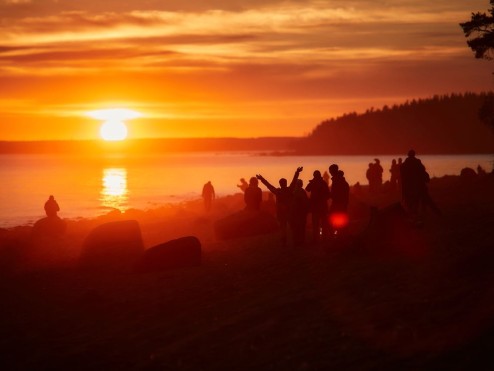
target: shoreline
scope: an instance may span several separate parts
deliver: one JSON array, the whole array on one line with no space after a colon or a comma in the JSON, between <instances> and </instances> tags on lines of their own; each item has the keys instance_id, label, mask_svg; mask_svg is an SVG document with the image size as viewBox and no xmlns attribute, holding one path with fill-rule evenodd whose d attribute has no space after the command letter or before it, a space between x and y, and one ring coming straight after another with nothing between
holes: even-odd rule
<instances>
[{"instance_id":1,"label":"shoreline","mask_svg":"<svg viewBox=\"0 0 494 371\"><path fill-rule=\"evenodd\" d=\"M137 217L146 219L148 216L161 214L170 217L174 211L181 212L185 210L194 213L198 216L217 217L220 215L225 215L226 210L232 212L241 210L243 207L243 193L238 192L217 197L214 202L214 206L212 212L205 213L202 198L196 198L175 202L169 202L156 206L143 209L135 208L128 208L124 210L116 209L110 209L106 212L101 214L87 217L86 216L66 217L58 216L67 223L90 222L95 222L99 220L120 219L127 217ZM382 200L388 200L388 203L399 201L399 195L382 192L375 196L373 201L367 198L361 200L371 204L374 202L381 207L385 206ZM434 185L440 183L461 181L461 175L444 175L440 177L431 177L431 184ZM9 231L18 228L32 228L37 221L46 216L40 214L36 219L30 222L18 224L6 227L0 227L0 231ZM263 189L263 202L265 208L270 209L273 207L266 205L271 195L268 190ZM361 191L360 195L368 193L368 184L359 184ZM351 192L354 202L356 184L350 185ZM487 173L487 177L492 177L494 173L494 169L492 173ZM237 210L233 210L231 204L235 208L240 208Z\"/></svg>"}]
</instances>

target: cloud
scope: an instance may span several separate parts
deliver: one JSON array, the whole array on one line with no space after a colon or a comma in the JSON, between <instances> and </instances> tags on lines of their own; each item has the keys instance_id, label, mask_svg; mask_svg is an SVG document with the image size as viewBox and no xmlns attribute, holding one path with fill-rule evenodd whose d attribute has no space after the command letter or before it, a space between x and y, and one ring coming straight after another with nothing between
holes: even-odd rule
<instances>
[{"instance_id":1,"label":"cloud","mask_svg":"<svg viewBox=\"0 0 494 371\"><path fill-rule=\"evenodd\" d=\"M14 88L17 95L44 95L31 86L56 82L60 96L70 95L72 84L84 99L126 95L135 100L143 99L193 102L194 98L211 104L214 112L207 111L199 104L182 105L174 114L188 118L185 113L213 118L246 116L249 105L260 108L260 101L268 102L270 108L262 107L267 117L285 118L321 115L325 104L332 113L381 101L389 104L393 96L400 103L404 98L470 89L477 90L490 84L481 75L489 76L489 65L476 62L467 47L458 23L469 18L471 12L488 8L485 0L462 1L458 0L385 0L280 1L274 0L153 1L87 1L83 2L41 0L19 5L0 1L0 84ZM127 92L122 86L139 86ZM297 107L300 113L294 114L289 107ZM228 109L221 102L229 101Z\"/></svg>"},{"instance_id":2,"label":"cloud","mask_svg":"<svg viewBox=\"0 0 494 371\"><path fill-rule=\"evenodd\" d=\"M32 3L32 0L4 0L0 3L8 4L6 5L13 4L11 5L22 4L27 4Z\"/></svg>"}]
</instances>

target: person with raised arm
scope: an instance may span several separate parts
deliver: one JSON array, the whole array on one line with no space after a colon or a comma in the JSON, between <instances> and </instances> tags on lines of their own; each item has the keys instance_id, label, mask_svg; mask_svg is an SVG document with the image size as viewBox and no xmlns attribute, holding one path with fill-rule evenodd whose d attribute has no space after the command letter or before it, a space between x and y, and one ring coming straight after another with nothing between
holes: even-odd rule
<instances>
[{"instance_id":1,"label":"person with raised arm","mask_svg":"<svg viewBox=\"0 0 494 371\"><path fill-rule=\"evenodd\" d=\"M276 215L280 226L281 234L281 242L282 246L287 246L287 233L290 207L294 189L300 173L303 169L303 167L298 167L295 172L289 187L287 184L287 180L284 178L279 179L279 188L275 187L260 174L255 175L276 197Z\"/></svg>"}]
</instances>

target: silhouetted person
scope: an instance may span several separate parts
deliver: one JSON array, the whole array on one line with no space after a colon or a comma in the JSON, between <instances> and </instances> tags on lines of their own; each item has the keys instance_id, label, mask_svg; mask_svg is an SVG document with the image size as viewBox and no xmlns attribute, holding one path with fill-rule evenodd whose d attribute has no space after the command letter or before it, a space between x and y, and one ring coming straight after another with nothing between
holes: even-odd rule
<instances>
[{"instance_id":1,"label":"silhouetted person","mask_svg":"<svg viewBox=\"0 0 494 371\"><path fill-rule=\"evenodd\" d=\"M330 176L327 171L325 171L322 176L324 181L329 185Z\"/></svg>"},{"instance_id":2,"label":"silhouetted person","mask_svg":"<svg viewBox=\"0 0 494 371\"><path fill-rule=\"evenodd\" d=\"M400 176L400 166L397 162L396 159L393 159L391 164L391 168L389 170L391 174L390 179L390 187L392 191L395 191L398 187L398 183Z\"/></svg>"},{"instance_id":3,"label":"silhouetted person","mask_svg":"<svg viewBox=\"0 0 494 371\"><path fill-rule=\"evenodd\" d=\"M398 159L398 164L397 162L398 169L398 173L399 175L397 180L398 192L402 193L402 186L401 171L401 167L403 163L403 161L401 157L399 158Z\"/></svg>"},{"instance_id":4,"label":"silhouetted person","mask_svg":"<svg viewBox=\"0 0 494 371\"><path fill-rule=\"evenodd\" d=\"M244 191L248 188L249 184L246 182L245 178L241 178L240 180L240 184L237 185L237 187L241 189L242 192L246 192Z\"/></svg>"},{"instance_id":5,"label":"silhouetted person","mask_svg":"<svg viewBox=\"0 0 494 371\"><path fill-rule=\"evenodd\" d=\"M209 181L203 186L202 195L206 211L210 211L212 206L212 203L215 198L215 191L211 181Z\"/></svg>"},{"instance_id":6,"label":"silhouetted person","mask_svg":"<svg viewBox=\"0 0 494 371\"><path fill-rule=\"evenodd\" d=\"M307 215L310 208L309 199L306 192L303 187L303 182L301 179L297 179L295 186L293 190L292 201L290 207L290 228L292 232L294 246L300 246L304 245L305 241L307 219Z\"/></svg>"},{"instance_id":7,"label":"silhouetted person","mask_svg":"<svg viewBox=\"0 0 494 371\"><path fill-rule=\"evenodd\" d=\"M380 164L380 160L376 158L375 160L374 158L374 163L369 163L368 169L366 173L366 176L368 180L369 184L369 189L370 193L375 193L379 191L382 185L382 179L383 169L381 165Z\"/></svg>"},{"instance_id":8,"label":"silhouetted person","mask_svg":"<svg viewBox=\"0 0 494 371\"><path fill-rule=\"evenodd\" d=\"M429 175L426 171L425 167L420 160L416 158L415 152L413 149L408 152L408 156L402 164L400 171L402 182L402 190L403 200L408 211L412 217L417 218L420 205L423 209L429 207L438 214L442 214L428 193L427 184L429 181Z\"/></svg>"},{"instance_id":9,"label":"silhouetted person","mask_svg":"<svg viewBox=\"0 0 494 371\"><path fill-rule=\"evenodd\" d=\"M378 191L380 190L383 182L383 169L378 158L375 158L374 161L373 170L373 174L375 186L375 190Z\"/></svg>"},{"instance_id":10,"label":"silhouetted person","mask_svg":"<svg viewBox=\"0 0 494 371\"><path fill-rule=\"evenodd\" d=\"M305 189L306 191L310 193L310 209L312 216L313 242L316 243L319 241L321 232L324 238L329 235L329 227L327 218L328 210L327 202L330 194L329 188L321 176L320 171L316 170L313 174L313 179L311 179Z\"/></svg>"},{"instance_id":11,"label":"silhouetted person","mask_svg":"<svg viewBox=\"0 0 494 371\"><path fill-rule=\"evenodd\" d=\"M45 212L47 216L47 217L52 218L57 217L57 214L60 209L58 204L53 195L50 195L48 200L45 202L44 207Z\"/></svg>"},{"instance_id":12,"label":"silhouetted person","mask_svg":"<svg viewBox=\"0 0 494 371\"><path fill-rule=\"evenodd\" d=\"M329 218L333 231L345 226L344 225L348 218L348 214L347 214L349 199L350 188L344 176L344 172L340 170L337 164L333 164L329 167L329 171L332 177L332 183L330 192L330 196L332 200L329 210Z\"/></svg>"},{"instance_id":13,"label":"silhouetted person","mask_svg":"<svg viewBox=\"0 0 494 371\"><path fill-rule=\"evenodd\" d=\"M373 163L369 163L368 165L368 169L366 171L366 177L368 181L369 188L369 192L372 193L376 192L375 191L375 185L373 173L374 170L373 169L374 164Z\"/></svg>"},{"instance_id":14,"label":"silhouetted person","mask_svg":"<svg viewBox=\"0 0 494 371\"><path fill-rule=\"evenodd\" d=\"M244 193L244 200L246 205L245 209L247 210L256 211L260 210L260 206L262 201L262 191L258 185L258 179L255 177L250 177L249 185L246 189Z\"/></svg>"},{"instance_id":15,"label":"silhouetted person","mask_svg":"<svg viewBox=\"0 0 494 371\"><path fill-rule=\"evenodd\" d=\"M487 175L486 171L479 165L477 167L477 174L482 177L486 175Z\"/></svg>"},{"instance_id":16,"label":"silhouetted person","mask_svg":"<svg viewBox=\"0 0 494 371\"><path fill-rule=\"evenodd\" d=\"M299 175L303 168L299 167L295 172L291 182L289 186L287 186L287 181L285 178L281 178L279 181L280 188L276 188L271 184L260 174L256 175L257 179L258 179L269 189L271 193L275 195L276 199L276 213L278 221L280 225L281 235L281 242L283 246L286 246L287 240L287 230L288 226L289 212L293 191L294 188Z\"/></svg>"}]
</instances>

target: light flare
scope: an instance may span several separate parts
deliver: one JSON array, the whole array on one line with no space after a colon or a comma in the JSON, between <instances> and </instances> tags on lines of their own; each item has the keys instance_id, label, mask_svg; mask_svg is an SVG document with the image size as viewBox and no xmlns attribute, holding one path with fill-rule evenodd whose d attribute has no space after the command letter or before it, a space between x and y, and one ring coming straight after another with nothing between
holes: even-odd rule
<instances>
[{"instance_id":1,"label":"light flare","mask_svg":"<svg viewBox=\"0 0 494 371\"><path fill-rule=\"evenodd\" d=\"M332 213L329 218L330 226L331 224L332 228L336 230L341 229L347 226L349 222L349 219L348 214L342 212L340 213Z\"/></svg>"}]
</instances>

